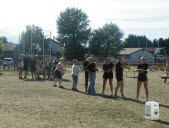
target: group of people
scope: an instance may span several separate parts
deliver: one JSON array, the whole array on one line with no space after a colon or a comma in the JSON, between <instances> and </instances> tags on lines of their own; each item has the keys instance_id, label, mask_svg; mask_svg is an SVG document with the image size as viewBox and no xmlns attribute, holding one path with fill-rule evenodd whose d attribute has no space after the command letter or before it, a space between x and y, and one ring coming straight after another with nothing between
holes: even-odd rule
<instances>
[{"instance_id":1,"label":"group of people","mask_svg":"<svg viewBox=\"0 0 169 128\"><path fill-rule=\"evenodd\" d=\"M30 57L27 53L26 55L21 54L18 62L19 75L19 79L29 79L27 78L28 70L30 70L32 76L32 80L37 79L52 79L53 75L53 72L55 68L58 63L58 61L56 57L53 62L52 64L48 59L47 60L46 58L44 63L40 61L38 63L37 60L34 54L33 53ZM40 75L43 75L43 78L40 77ZM24 77L22 77L23 73L24 71ZM49 76L48 77L48 78L45 77Z\"/></svg>"},{"instance_id":2,"label":"group of people","mask_svg":"<svg viewBox=\"0 0 169 128\"><path fill-rule=\"evenodd\" d=\"M53 86L57 88L57 82L59 83L58 87L60 88L64 88L62 85L62 76L64 73L64 58L60 58L59 63L55 57L55 59L52 65L49 60L45 60L44 64L41 63L43 62L40 62L37 69L36 68L37 63L34 55L33 55L29 58L27 54L25 57L21 54L18 65L19 67L19 79L23 79L22 76L22 72L25 71L25 74L24 79L27 79L27 72L30 66L30 70L32 75L32 79L40 77L40 75L43 70L44 74L44 80L47 73L50 77L51 76L53 71L53 76L55 80ZM110 96L116 98L118 97L117 93L120 88L121 96L124 99L126 99L124 92L123 70L125 68L130 69L130 67L124 65L120 56L117 59L117 63L113 64L110 58L107 58L104 63L102 69L103 67L103 86L102 90L101 95L104 95L105 90L107 81L109 81L110 87L110 92L111 90ZM95 63L93 58L87 55L85 59L87 60L83 63L83 70L85 73L85 92L89 93L90 94L96 94L95 85L96 77L96 73L98 70ZM145 89L146 97L146 102L149 101L148 79L147 75L149 66L145 61L145 57L141 57L140 62L140 64L138 64L136 69L134 70L138 72L137 92L135 101L138 101L141 85L143 84ZM78 66L78 60L74 59L72 62L72 74L71 72L73 84L72 85L72 91L78 91L77 87L78 83L78 75L80 71L79 67ZM117 81L117 85L115 89L113 89L113 70L115 70L115 74ZM166 65L165 71L169 76L169 60ZM90 81L89 87L88 85L88 81Z\"/></svg>"}]
</instances>

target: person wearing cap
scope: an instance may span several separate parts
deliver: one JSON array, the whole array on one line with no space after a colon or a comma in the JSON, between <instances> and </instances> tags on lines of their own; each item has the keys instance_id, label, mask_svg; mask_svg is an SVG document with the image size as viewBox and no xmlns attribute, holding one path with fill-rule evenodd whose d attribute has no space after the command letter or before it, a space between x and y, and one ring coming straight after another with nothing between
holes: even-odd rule
<instances>
[{"instance_id":1,"label":"person wearing cap","mask_svg":"<svg viewBox=\"0 0 169 128\"><path fill-rule=\"evenodd\" d=\"M89 55L87 53L85 57L85 62L83 64L83 71L85 71L85 92L87 92L88 88L88 77L89 79L88 71L88 67L87 69L89 62Z\"/></svg>"},{"instance_id":2,"label":"person wearing cap","mask_svg":"<svg viewBox=\"0 0 169 128\"><path fill-rule=\"evenodd\" d=\"M138 101L140 90L142 82L144 85L145 90L146 94L146 99L147 97L146 102L149 101L149 97L148 82L147 72L148 73L147 71L149 66L146 62L145 59L145 57L141 57L140 61L141 61L140 65L139 63L136 69L134 70L138 72L138 76L137 89L137 95L135 100Z\"/></svg>"},{"instance_id":3,"label":"person wearing cap","mask_svg":"<svg viewBox=\"0 0 169 128\"><path fill-rule=\"evenodd\" d=\"M65 88L61 85L62 81L62 75L64 71L64 58L61 58L59 63L57 65L55 71L55 81L53 86L56 87L57 87L56 82L59 81L59 88Z\"/></svg>"},{"instance_id":4,"label":"person wearing cap","mask_svg":"<svg viewBox=\"0 0 169 128\"><path fill-rule=\"evenodd\" d=\"M105 60L105 64L103 66L103 72L104 70L103 79L103 90L101 94L104 95L104 93L107 81L109 79L110 88L111 92L110 96L114 97L113 96L113 82L112 84L113 78L113 70L114 64L112 63L110 58L108 58Z\"/></svg>"},{"instance_id":5,"label":"person wearing cap","mask_svg":"<svg viewBox=\"0 0 169 128\"><path fill-rule=\"evenodd\" d=\"M77 67L77 62L78 62L75 58L73 61L72 70L72 74L71 72L73 81L72 87L72 91L79 91L77 89L78 79L78 75L80 71L78 65Z\"/></svg>"}]
</instances>

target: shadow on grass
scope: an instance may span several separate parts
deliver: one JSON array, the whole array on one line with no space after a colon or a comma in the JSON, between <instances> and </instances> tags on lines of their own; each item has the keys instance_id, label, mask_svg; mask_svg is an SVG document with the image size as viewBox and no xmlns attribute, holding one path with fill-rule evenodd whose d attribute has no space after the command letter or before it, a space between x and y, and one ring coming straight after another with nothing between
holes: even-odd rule
<instances>
[{"instance_id":1,"label":"shadow on grass","mask_svg":"<svg viewBox=\"0 0 169 128\"><path fill-rule=\"evenodd\" d=\"M119 96L117 98L111 97L113 96L99 94L91 94L84 92L80 91L80 90L76 91L73 92L76 92L87 95L94 96L98 96L103 98L110 99L118 100L118 98L123 98ZM143 105L146 103L142 101L136 101L135 99L131 98L125 98L127 99L122 99L124 100L133 102L138 103ZM160 104L158 105L161 107L163 107L169 109L169 106L168 105ZM72 91L72 89L64 88L61 89Z\"/></svg>"},{"instance_id":2,"label":"shadow on grass","mask_svg":"<svg viewBox=\"0 0 169 128\"><path fill-rule=\"evenodd\" d=\"M155 120L153 121L161 124L168 125L169 125L169 122L161 120Z\"/></svg>"},{"instance_id":3,"label":"shadow on grass","mask_svg":"<svg viewBox=\"0 0 169 128\"><path fill-rule=\"evenodd\" d=\"M54 79L44 79L46 80L40 79L33 79L35 80L29 79L21 79L24 81L28 82L37 81L41 82L50 81L54 81ZM63 82L70 82L70 80L66 79L62 79Z\"/></svg>"}]
</instances>

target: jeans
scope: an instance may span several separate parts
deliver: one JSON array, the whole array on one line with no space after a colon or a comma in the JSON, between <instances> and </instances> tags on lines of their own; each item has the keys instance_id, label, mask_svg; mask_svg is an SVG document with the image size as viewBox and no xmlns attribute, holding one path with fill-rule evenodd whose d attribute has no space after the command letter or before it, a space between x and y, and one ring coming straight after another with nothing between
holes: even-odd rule
<instances>
[{"instance_id":1,"label":"jeans","mask_svg":"<svg viewBox=\"0 0 169 128\"><path fill-rule=\"evenodd\" d=\"M97 72L90 72L89 76L90 74L90 84L88 89L88 93L91 94L96 94L95 87L96 73Z\"/></svg>"},{"instance_id":2,"label":"jeans","mask_svg":"<svg viewBox=\"0 0 169 128\"><path fill-rule=\"evenodd\" d=\"M88 72L85 72L85 87L87 93L88 85Z\"/></svg>"}]
</instances>

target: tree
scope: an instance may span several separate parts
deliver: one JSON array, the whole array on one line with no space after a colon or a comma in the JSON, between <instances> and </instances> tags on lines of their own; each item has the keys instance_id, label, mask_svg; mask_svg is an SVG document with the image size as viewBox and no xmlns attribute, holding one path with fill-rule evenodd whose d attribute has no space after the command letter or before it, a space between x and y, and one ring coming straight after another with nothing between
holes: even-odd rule
<instances>
[{"instance_id":1,"label":"tree","mask_svg":"<svg viewBox=\"0 0 169 128\"><path fill-rule=\"evenodd\" d=\"M21 53L30 53L31 51L31 37L32 39L32 43L39 44L41 49L42 47L43 49L43 37L44 39L43 30L42 31L41 27L33 25L28 25L27 24L26 29L25 33L24 30L21 35ZM46 41L45 39L45 53L49 52L48 51L47 39ZM36 47L32 47L32 51L33 53L35 52L36 54L36 50L33 49ZM40 51L39 54L42 54L42 51Z\"/></svg>"},{"instance_id":2,"label":"tree","mask_svg":"<svg viewBox=\"0 0 169 128\"><path fill-rule=\"evenodd\" d=\"M89 39L90 34L90 30L88 17L86 13L84 13L81 9L75 8L67 8L65 11L61 12L56 22L57 24L58 35L57 40L63 47L64 49L63 53L65 57L65 58L70 59L70 60L75 58L81 60L85 57L84 56L86 49L86 45Z\"/></svg>"},{"instance_id":3,"label":"tree","mask_svg":"<svg viewBox=\"0 0 169 128\"><path fill-rule=\"evenodd\" d=\"M148 39L147 38L146 36L142 36L134 35L130 34L125 40L124 45L125 48L142 48L151 47L152 46L152 42Z\"/></svg>"},{"instance_id":4,"label":"tree","mask_svg":"<svg viewBox=\"0 0 169 128\"><path fill-rule=\"evenodd\" d=\"M109 23L111 24L106 24L101 28L94 30L94 33L93 31L91 39L89 43L89 48L91 53L98 57L104 58L108 57L113 56L115 57L122 48L123 44L122 46L122 39L124 34L123 33L121 29L120 31L120 28L115 24Z\"/></svg>"},{"instance_id":5,"label":"tree","mask_svg":"<svg viewBox=\"0 0 169 128\"><path fill-rule=\"evenodd\" d=\"M0 39L2 43L8 43L8 41L6 37L5 36L1 36Z\"/></svg>"}]
</instances>

